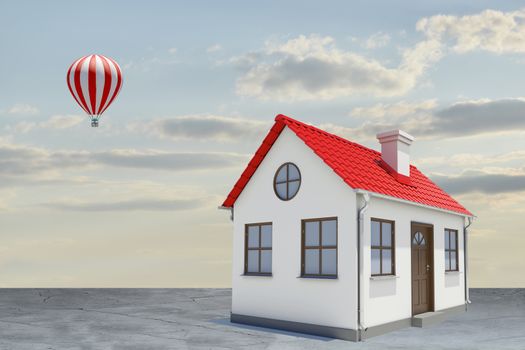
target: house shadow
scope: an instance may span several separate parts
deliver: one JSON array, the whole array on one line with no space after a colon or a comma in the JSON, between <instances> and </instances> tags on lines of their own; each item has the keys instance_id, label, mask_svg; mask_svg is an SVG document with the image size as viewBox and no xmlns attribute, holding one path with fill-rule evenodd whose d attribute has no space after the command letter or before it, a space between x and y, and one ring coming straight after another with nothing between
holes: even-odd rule
<instances>
[{"instance_id":1,"label":"house shadow","mask_svg":"<svg viewBox=\"0 0 525 350\"><path fill-rule=\"evenodd\" d=\"M284 335L301 338L317 340L326 342L335 340L337 339L301 333L288 331L270 328L254 326L243 324L236 323L232 323L229 318L223 318L219 319L213 319L208 322L220 325L227 326L237 329L241 329L257 331L275 334L279 334Z\"/></svg>"}]
</instances>

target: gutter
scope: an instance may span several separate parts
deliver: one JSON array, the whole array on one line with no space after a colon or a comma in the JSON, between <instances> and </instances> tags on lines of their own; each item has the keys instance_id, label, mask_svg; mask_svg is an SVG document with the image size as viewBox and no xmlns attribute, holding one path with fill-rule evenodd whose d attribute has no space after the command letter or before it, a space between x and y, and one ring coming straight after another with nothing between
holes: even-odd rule
<instances>
[{"instance_id":1,"label":"gutter","mask_svg":"<svg viewBox=\"0 0 525 350\"><path fill-rule=\"evenodd\" d=\"M230 220L233 221L234 219L234 215L233 206L231 207L219 206L218 209L221 210L229 210L230 212Z\"/></svg>"},{"instance_id":2,"label":"gutter","mask_svg":"<svg viewBox=\"0 0 525 350\"><path fill-rule=\"evenodd\" d=\"M362 265L361 258L362 260L361 243L361 236L364 230L364 215L368 208L370 199L370 195L367 193L361 193L357 192L363 196L365 203L358 211L357 224L357 318L358 330L357 341L362 341L362 334L363 328L366 332L366 329L363 325L361 316L363 309L361 304L362 272Z\"/></svg>"},{"instance_id":3,"label":"gutter","mask_svg":"<svg viewBox=\"0 0 525 350\"><path fill-rule=\"evenodd\" d=\"M468 227L470 227L473 221L473 218L469 217L468 218L468 224L464 227L463 231L464 249L464 277L465 299L465 308L466 312L468 310L468 306L471 302L469 298L469 291L467 274L468 272L468 267L467 242L468 244L467 235L467 231Z\"/></svg>"},{"instance_id":4,"label":"gutter","mask_svg":"<svg viewBox=\"0 0 525 350\"><path fill-rule=\"evenodd\" d=\"M453 214L465 217L474 217L467 214L464 214L457 212L436 207L415 202L394 197L378 193L360 189L355 189L355 192L359 194L364 194L366 193L373 197L380 198L393 201L425 208L434 210L450 214Z\"/></svg>"}]
</instances>

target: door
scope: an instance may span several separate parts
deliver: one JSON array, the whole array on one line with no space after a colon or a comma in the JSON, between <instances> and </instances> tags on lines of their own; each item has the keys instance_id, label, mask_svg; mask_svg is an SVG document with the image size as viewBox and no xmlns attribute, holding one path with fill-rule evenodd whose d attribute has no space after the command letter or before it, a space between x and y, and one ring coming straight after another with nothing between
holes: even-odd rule
<instances>
[{"instance_id":1,"label":"door","mask_svg":"<svg viewBox=\"0 0 525 350\"><path fill-rule=\"evenodd\" d=\"M412 314L415 315L433 310L433 226L424 224L412 223L411 233L412 285Z\"/></svg>"}]
</instances>

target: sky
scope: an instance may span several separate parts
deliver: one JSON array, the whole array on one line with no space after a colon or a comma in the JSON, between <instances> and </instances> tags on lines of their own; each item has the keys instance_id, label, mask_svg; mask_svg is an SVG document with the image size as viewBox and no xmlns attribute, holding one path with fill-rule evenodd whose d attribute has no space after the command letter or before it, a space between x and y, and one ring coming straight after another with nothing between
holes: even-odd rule
<instances>
[{"instance_id":1,"label":"sky","mask_svg":"<svg viewBox=\"0 0 525 350\"><path fill-rule=\"evenodd\" d=\"M279 112L379 150L376 132L399 127L417 138L411 147L411 161L477 216L470 232L470 274L472 287L525 287L524 231L525 190L525 1L397 1L267 1L263 2L217 1L58 1L2 1L0 3L0 287L229 287L231 271L231 224L227 212L217 210ZM95 130L69 93L65 79L68 66L79 57L96 53L114 58L123 69L124 83L121 93L101 119L99 128Z\"/></svg>"}]
</instances>

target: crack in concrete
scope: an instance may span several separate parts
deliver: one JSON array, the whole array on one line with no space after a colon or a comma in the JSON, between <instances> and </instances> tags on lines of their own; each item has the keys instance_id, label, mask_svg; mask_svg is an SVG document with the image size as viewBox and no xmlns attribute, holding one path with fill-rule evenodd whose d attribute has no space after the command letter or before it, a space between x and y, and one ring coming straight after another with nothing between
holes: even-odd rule
<instances>
[{"instance_id":1,"label":"crack in concrete","mask_svg":"<svg viewBox=\"0 0 525 350\"><path fill-rule=\"evenodd\" d=\"M482 341L485 342L494 342L502 340L519 339L523 339L525 343L525 337L524 335L520 335L518 336L509 336L494 338L489 338Z\"/></svg>"},{"instance_id":2,"label":"crack in concrete","mask_svg":"<svg viewBox=\"0 0 525 350\"><path fill-rule=\"evenodd\" d=\"M48 296L44 296L41 291L38 291L38 295L43 298L42 302L45 303L47 303L51 298L56 297L61 295L58 294L53 294Z\"/></svg>"},{"instance_id":3,"label":"crack in concrete","mask_svg":"<svg viewBox=\"0 0 525 350\"><path fill-rule=\"evenodd\" d=\"M525 319L525 316L519 315L501 315L503 316L491 317L481 318L477 318L469 320L469 322L475 322L477 321L482 322L490 320L494 320L511 319ZM463 323L462 321L450 320L452 322Z\"/></svg>"},{"instance_id":4,"label":"crack in concrete","mask_svg":"<svg viewBox=\"0 0 525 350\"><path fill-rule=\"evenodd\" d=\"M184 323L175 321L167 320L159 318L154 318L135 315L125 314L127 313L110 312L91 309L76 309L80 311L101 313L133 318L137 318L143 320L149 320L162 322L166 323L180 325L178 326L196 327L216 332L222 332L222 329L200 324ZM229 332L231 333L249 336L252 337L261 337L261 335L259 334L248 333L240 331L228 329Z\"/></svg>"},{"instance_id":5,"label":"crack in concrete","mask_svg":"<svg viewBox=\"0 0 525 350\"><path fill-rule=\"evenodd\" d=\"M29 323L20 322L7 320L3 319L0 319L0 322L3 323L12 324L21 325L29 327L40 328L45 329L49 329L53 330L55 328L42 326L41 325L37 325Z\"/></svg>"}]
</instances>

